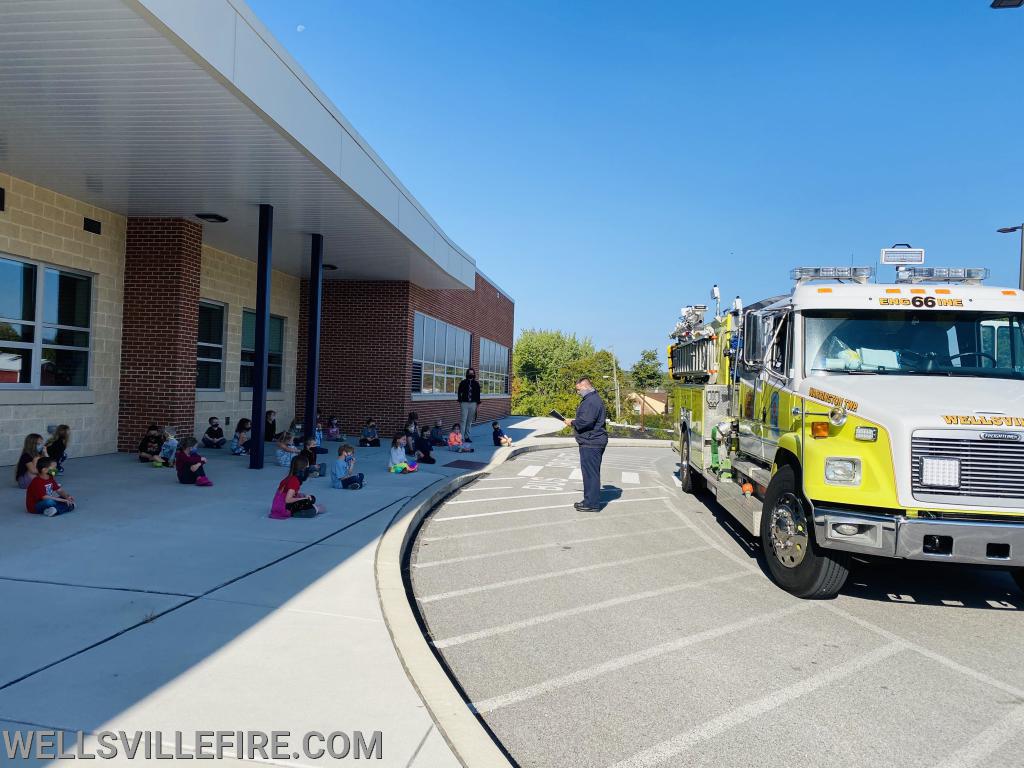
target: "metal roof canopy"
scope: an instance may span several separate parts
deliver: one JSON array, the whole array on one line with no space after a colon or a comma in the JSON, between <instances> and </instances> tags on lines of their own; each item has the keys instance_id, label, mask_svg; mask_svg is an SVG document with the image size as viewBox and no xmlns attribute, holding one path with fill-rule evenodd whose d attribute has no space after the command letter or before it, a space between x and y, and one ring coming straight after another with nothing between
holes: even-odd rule
<instances>
[{"instance_id":1,"label":"metal roof canopy","mask_svg":"<svg viewBox=\"0 0 1024 768\"><path fill-rule=\"evenodd\" d=\"M275 206L274 268L295 275L307 275L311 232L324 235L324 261L338 266L328 279L408 280L427 288L473 288L476 272L474 260L454 245L353 128L243 3L237 0L8 0L0 3L0 167L15 176L127 216L192 217L200 211L228 216L228 223L204 225L204 243L255 260L259 203Z\"/></svg>"}]
</instances>

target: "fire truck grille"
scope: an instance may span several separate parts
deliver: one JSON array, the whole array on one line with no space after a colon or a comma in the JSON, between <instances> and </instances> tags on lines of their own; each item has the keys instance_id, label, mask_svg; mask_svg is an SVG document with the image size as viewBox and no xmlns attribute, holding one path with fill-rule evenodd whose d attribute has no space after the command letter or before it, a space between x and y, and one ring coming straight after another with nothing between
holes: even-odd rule
<instances>
[{"instance_id":1,"label":"fire truck grille","mask_svg":"<svg viewBox=\"0 0 1024 768\"><path fill-rule=\"evenodd\" d=\"M915 497L928 496L949 496L951 501L961 497L999 498L1024 500L1024 442L1004 442L976 439L955 439L924 437L913 437L911 458L912 488ZM960 486L956 488L925 486L922 481L922 461L924 457L955 458L960 461Z\"/></svg>"}]
</instances>

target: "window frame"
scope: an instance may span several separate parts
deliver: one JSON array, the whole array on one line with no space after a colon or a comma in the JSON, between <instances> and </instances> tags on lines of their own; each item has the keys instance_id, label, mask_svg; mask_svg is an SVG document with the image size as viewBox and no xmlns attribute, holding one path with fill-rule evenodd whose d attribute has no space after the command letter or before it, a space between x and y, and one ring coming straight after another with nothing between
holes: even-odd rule
<instances>
[{"instance_id":1,"label":"window frame","mask_svg":"<svg viewBox=\"0 0 1024 768\"><path fill-rule=\"evenodd\" d=\"M511 363L510 356L511 352L510 348L486 337L480 337L479 344L479 364L477 370L481 386L481 396L500 398L510 396L510 371ZM501 366L497 361L501 360L501 353L504 349L504 370L498 370Z\"/></svg>"},{"instance_id":2,"label":"window frame","mask_svg":"<svg viewBox=\"0 0 1024 768\"><path fill-rule=\"evenodd\" d=\"M199 341L198 336L198 308L197 310L197 358L197 377L195 389L198 392L223 392L225 388L225 376L226 366L228 305L219 301L201 298L198 303L198 307L205 305L209 307L220 309L221 313L221 344L215 344ZM220 367L219 387L198 387L198 366L200 362L218 363ZM199 357L198 345L209 347L220 347L222 356L218 359Z\"/></svg>"},{"instance_id":3,"label":"window frame","mask_svg":"<svg viewBox=\"0 0 1024 768\"><path fill-rule=\"evenodd\" d=\"M284 392L284 352L288 318L271 313L270 320L281 320L281 364L269 364L269 343L270 339L268 334L268 363L267 392ZM256 311L243 307L239 354L239 391L244 392L252 392L252 386L242 386L242 367L254 368L254 362L248 362L243 359L243 355L246 351L255 353L255 349L247 348L244 343L245 314L249 313L253 315L255 320ZM269 371L271 367L281 368L281 385L276 388L269 387Z\"/></svg>"},{"instance_id":4,"label":"window frame","mask_svg":"<svg viewBox=\"0 0 1024 768\"><path fill-rule=\"evenodd\" d=\"M35 272L34 298L35 302L34 317L30 320L20 320L13 318L1 320L10 324L31 327L33 331L33 341L0 341L0 346L31 351L32 358L30 382L0 383L0 390L91 391L95 329L92 325L95 313L97 287L96 274L88 271L20 257L5 251L0 251L0 259L32 268ZM44 318L45 280L47 270L89 280L89 291L88 326L84 327L47 323ZM42 383L43 352L46 348L86 353L86 380L84 385L46 385ZM84 346L45 343L43 330L48 328L84 332L88 335L88 344Z\"/></svg>"},{"instance_id":5,"label":"window frame","mask_svg":"<svg viewBox=\"0 0 1024 768\"><path fill-rule=\"evenodd\" d=\"M416 379L418 370L418 384L410 380L410 389L413 400L435 399L439 400L456 399L458 383L464 376L465 370L471 367L473 334L468 330L414 309L413 324L412 363L412 377ZM427 328L430 328L430 342L427 341ZM419 349L417 349L417 329L419 329ZM443 328L443 341L437 337ZM429 378L429 390L425 385ZM438 358L438 348L442 352Z\"/></svg>"}]
</instances>

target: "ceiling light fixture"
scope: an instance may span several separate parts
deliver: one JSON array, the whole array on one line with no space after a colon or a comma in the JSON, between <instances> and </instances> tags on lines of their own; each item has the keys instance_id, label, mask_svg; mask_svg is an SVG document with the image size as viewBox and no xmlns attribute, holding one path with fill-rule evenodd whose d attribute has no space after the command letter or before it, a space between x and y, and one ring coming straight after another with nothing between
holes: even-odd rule
<instances>
[{"instance_id":1,"label":"ceiling light fixture","mask_svg":"<svg viewBox=\"0 0 1024 768\"><path fill-rule=\"evenodd\" d=\"M338 270L338 266L334 264L325 263L321 266L326 271L334 271Z\"/></svg>"},{"instance_id":2,"label":"ceiling light fixture","mask_svg":"<svg viewBox=\"0 0 1024 768\"><path fill-rule=\"evenodd\" d=\"M228 221L228 218L219 214L213 213L198 213L194 216L204 221L211 223L224 223Z\"/></svg>"}]
</instances>

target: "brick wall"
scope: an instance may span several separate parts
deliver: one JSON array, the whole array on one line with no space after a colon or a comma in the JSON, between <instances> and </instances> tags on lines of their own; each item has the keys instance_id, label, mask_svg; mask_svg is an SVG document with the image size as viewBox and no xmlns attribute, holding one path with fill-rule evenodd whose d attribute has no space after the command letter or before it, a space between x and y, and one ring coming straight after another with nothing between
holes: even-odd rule
<instances>
[{"instance_id":1,"label":"brick wall","mask_svg":"<svg viewBox=\"0 0 1024 768\"><path fill-rule=\"evenodd\" d=\"M447 426L457 420L459 409L453 395L438 399L413 399L410 379L411 373L414 312L419 311L471 331L472 364L478 366L480 336L512 348L514 325L514 304L478 274L475 290L428 290L407 282L392 281L364 282L327 280L324 284L322 318L319 405L326 416L338 416L347 435L357 434L367 416L376 417L382 436L403 428L408 411L417 411L423 424L440 417ZM296 412L301 417L304 407L306 358L305 347L308 282L303 280L300 302L299 345L296 370ZM510 398L485 398L478 413L478 421L488 421L509 415Z\"/></svg>"},{"instance_id":2,"label":"brick wall","mask_svg":"<svg viewBox=\"0 0 1024 768\"><path fill-rule=\"evenodd\" d=\"M124 290L118 450L134 450L149 421L175 427L179 436L192 434L195 414L196 350L200 288L202 229L201 224L184 219L128 218L125 245Z\"/></svg>"},{"instance_id":3,"label":"brick wall","mask_svg":"<svg viewBox=\"0 0 1024 768\"><path fill-rule=\"evenodd\" d=\"M47 425L68 424L73 431L69 452L74 457L115 451L121 344L122 297L125 242L125 217L0 172L0 188L5 189L5 210L0 212L0 256L30 261L39 265L70 268L92 275L91 354L88 387L80 390L0 389L0 465L16 463L26 434L35 432L47 435ZM84 216L100 221L103 231L98 235L83 230Z\"/></svg>"},{"instance_id":4,"label":"brick wall","mask_svg":"<svg viewBox=\"0 0 1024 768\"><path fill-rule=\"evenodd\" d=\"M397 281L350 281L328 280L324 282L322 306L320 378L318 387L319 405L325 415L338 417L346 434L351 435L358 432L367 417L375 417L382 434L393 431L403 424L406 413L405 405L411 361L411 332L407 329L410 283ZM299 339L296 370L296 414L299 419L304 415L308 297L308 280L303 280L300 295Z\"/></svg>"}]
</instances>

